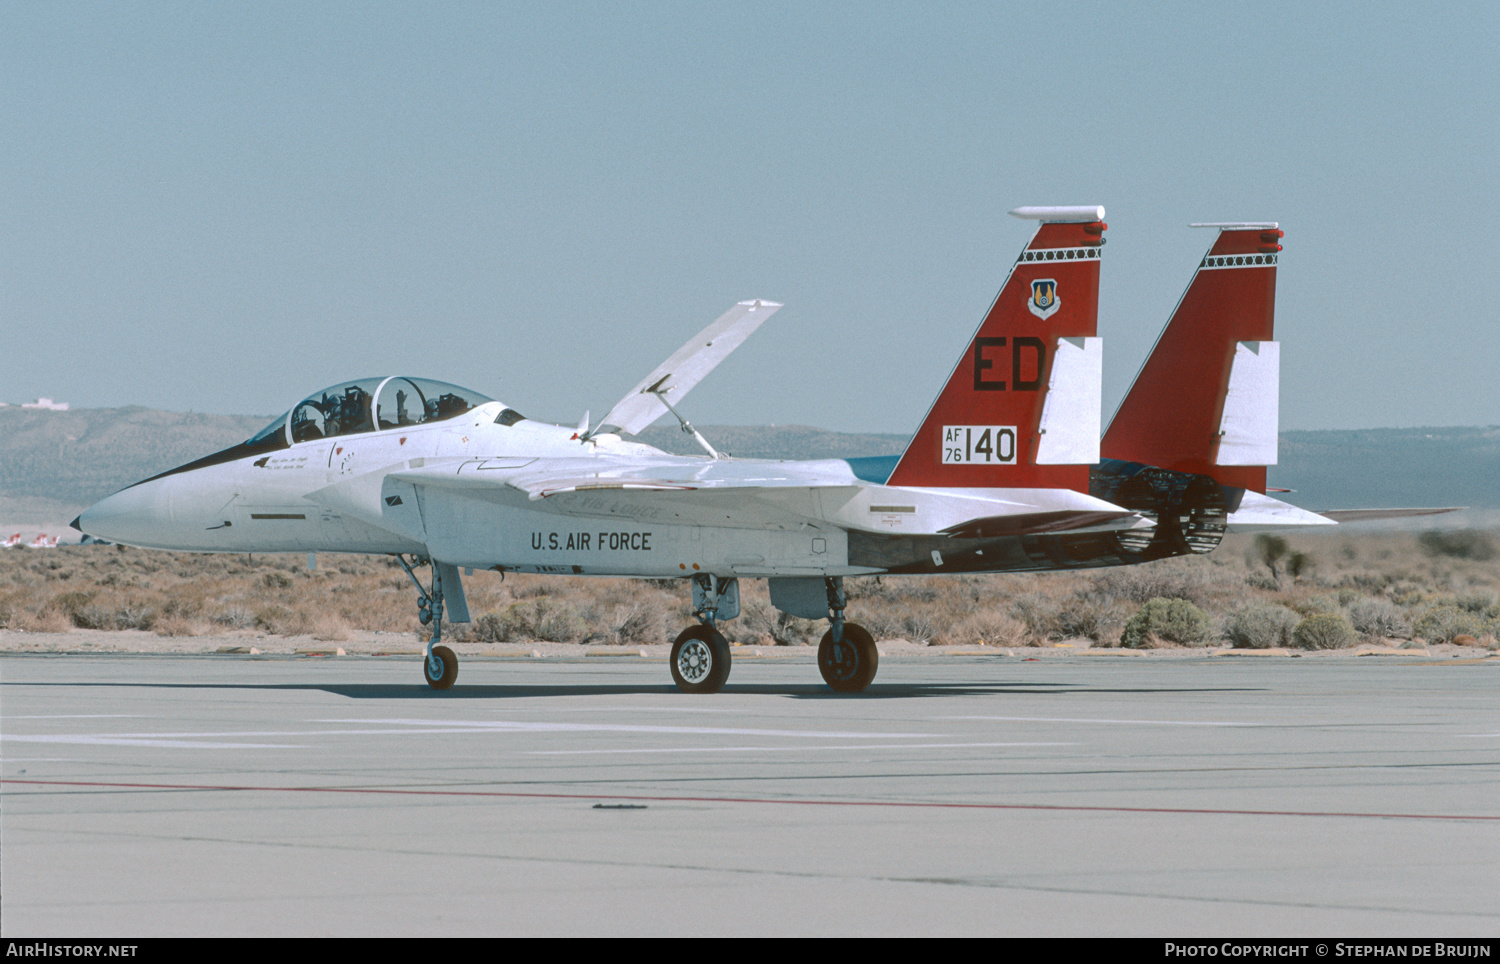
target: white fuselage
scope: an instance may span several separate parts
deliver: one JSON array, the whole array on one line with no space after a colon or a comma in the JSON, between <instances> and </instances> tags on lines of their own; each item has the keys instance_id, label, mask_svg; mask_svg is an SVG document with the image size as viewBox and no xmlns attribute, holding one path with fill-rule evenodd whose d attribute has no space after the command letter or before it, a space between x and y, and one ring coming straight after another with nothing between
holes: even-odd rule
<instances>
[{"instance_id":1,"label":"white fuselage","mask_svg":"<svg viewBox=\"0 0 1500 964\"><path fill-rule=\"evenodd\" d=\"M302 552L414 553L455 565L548 573L648 576L837 576L882 571L848 564L849 531L899 535L929 535L972 518L1062 510L1110 510L1117 507L1082 493L1056 489L920 489L887 487L858 479L844 460L779 461L677 456L609 434L582 441L574 429L525 420L499 425L502 403L492 401L446 421L301 442L271 452L176 472L137 484L103 500L80 516L80 529L101 539L146 547L203 552Z\"/></svg>"}]
</instances>

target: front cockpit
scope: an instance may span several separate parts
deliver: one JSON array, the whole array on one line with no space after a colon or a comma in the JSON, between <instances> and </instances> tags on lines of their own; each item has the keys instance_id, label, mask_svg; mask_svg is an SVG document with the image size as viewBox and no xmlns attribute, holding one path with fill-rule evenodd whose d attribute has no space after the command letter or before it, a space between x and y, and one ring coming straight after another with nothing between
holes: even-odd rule
<instances>
[{"instance_id":1,"label":"front cockpit","mask_svg":"<svg viewBox=\"0 0 1500 964\"><path fill-rule=\"evenodd\" d=\"M398 376L362 379L330 387L310 396L255 437L272 435L283 422L286 444L441 422L462 414L493 400L477 392L435 380Z\"/></svg>"}]
</instances>

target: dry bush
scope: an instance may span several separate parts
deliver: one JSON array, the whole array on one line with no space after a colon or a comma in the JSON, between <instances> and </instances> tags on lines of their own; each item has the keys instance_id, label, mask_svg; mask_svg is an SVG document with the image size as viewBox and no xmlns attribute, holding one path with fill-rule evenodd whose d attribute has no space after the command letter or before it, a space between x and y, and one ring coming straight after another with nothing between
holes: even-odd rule
<instances>
[{"instance_id":1,"label":"dry bush","mask_svg":"<svg viewBox=\"0 0 1500 964\"><path fill-rule=\"evenodd\" d=\"M1302 649L1317 650L1340 649L1351 645L1358 639L1357 634L1347 619L1340 613L1317 613L1302 620L1298 625L1293 635L1293 645Z\"/></svg>"},{"instance_id":2,"label":"dry bush","mask_svg":"<svg viewBox=\"0 0 1500 964\"><path fill-rule=\"evenodd\" d=\"M1494 558L1496 554L1494 543L1486 533L1469 530L1436 530L1422 533L1418 541L1423 551L1433 556L1445 556L1463 559L1486 561Z\"/></svg>"},{"instance_id":3,"label":"dry bush","mask_svg":"<svg viewBox=\"0 0 1500 964\"><path fill-rule=\"evenodd\" d=\"M1425 608L1412 625L1414 635L1431 643L1449 643L1457 636L1466 635L1475 637L1495 632L1484 615L1461 607L1452 602L1442 602Z\"/></svg>"},{"instance_id":4,"label":"dry bush","mask_svg":"<svg viewBox=\"0 0 1500 964\"><path fill-rule=\"evenodd\" d=\"M1371 598L1354 601L1348 606L1347 614L1354 629L1366 637L1408 639L1412 636L1412 622L1408 613L1399 606L1385 599Z\"/></svg>"},{"instance_id":5,"label":"dry bush","mask_svg":"<svg viewBox=\"0 0 1500 964\"><path fill-rule=\"evenodd\" d=\"M1199 646L1207 644L1213 636L1213 623L1208 614L1187 600L1179 599L1155 598L1148 601L1125 625L1120 644L1127 648L1147 648L1153 636L1180 645Z\"/></svg>"},{"instance_id":6,"label":"dry bush","mask_svg":"<svg viewBox=\"0 0 1500 964\"><path fill-rule=\"evenodd\" d=\"M12 614L9 619L7 628L25 632L52 633L69 633L73 628L71 620L63 613L57 610L48 608L37 611L23 609Z\"/></svg>"},{"instance_id":7,"label":"dry bush","mask_svg":"<svg viewBox=\"0 0 1500 964\"><path fill-rule=\"evenodd\" d=\"M1200 606L1214 599L1241 594L1245 586L1245 575L1230 569L1210 564L1206 558L1166 559L1134 566L1111 569L1092 577L1094 594L1101 598L1143 604L1154 598L1182 599Z\"/></svg>"},{"instance_id":8,"label":"dry bush","mask_svg":"<svg viewBox=\"0 0 1500 964\"><path fill-rule=\"evenodd\" d=\"M192 637L203 635L207 630L203 623L181 615L174 614L160 619L156 621L153 628L155 633L160 636L175 637Z\"/></svg>"},{"instance_id":9,"label":"dry bush","mask_svg":"<svg viewBox=\"0 0 1500 964\"><path fill-rule=\"evenodd\" d=\"M1014 647L1039 645L1041 641L1030 629L1024 621L994 609L985 609L970 614L957 621L930 642L934 645L970 645L975 644Z\"/></svg>"},{"instance_id":10,"label":"dry bush","mask_svg":"<svg viewBox=\"0 0 1500 964\"><path fill-rule=\"evenodd\" d=\"M1297 613L1283 605L1275 604L1251 603L1231 614L1225 623L1224 636L1237 648L1266 649L1290 646L1299 620Z\"/></svg>"}]
</instances>

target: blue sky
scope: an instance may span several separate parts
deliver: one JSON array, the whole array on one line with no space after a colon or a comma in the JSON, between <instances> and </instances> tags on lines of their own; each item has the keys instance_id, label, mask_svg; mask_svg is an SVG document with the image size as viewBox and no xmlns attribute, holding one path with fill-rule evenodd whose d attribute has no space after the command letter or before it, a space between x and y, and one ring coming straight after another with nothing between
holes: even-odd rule
<instances>
[{"instance_id":1,"label":"blue sky","mask_svg":"<svg viewBox=\"0 0 1500 964\"><path fill-rule=\"evenodd\" d=\"M1282 428L1499 424L1496 202L1500 147L1500 10L1495 4L626 4L8 4L0 8L0 401L47 395L81 405L272 414L332 382L389 372L442 378L497 396L527 414L572 422L588 407L598 416L662 358L737 300L762 296L788 305L686 401L696 423L805 423L841 431L912 431L1033 228L1004 214L1021 204L1104 203L1110 224L1101 291L1108 417L1212 239L1191 220L1279 220L1286 232L1276 326L1283 348Z\"/></svg>"}]
</instances>

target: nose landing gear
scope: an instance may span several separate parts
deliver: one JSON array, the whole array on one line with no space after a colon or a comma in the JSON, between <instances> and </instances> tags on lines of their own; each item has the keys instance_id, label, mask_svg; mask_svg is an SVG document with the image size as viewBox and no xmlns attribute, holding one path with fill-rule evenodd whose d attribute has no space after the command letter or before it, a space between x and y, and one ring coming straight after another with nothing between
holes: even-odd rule
<instances>
[{"instance_id":1,"label":"nose landing gear","mask_svg":"<svg viewBox=\"0 0 1500 964\"><path fill-rule=\"evenodd\" d=\"M458 672L458 660L456 655L449 647L439 645L444 609L441 570L438 565L432 565L431 590L425 590L413 571L413 565L429 564L431 560L416 556L410 565L402 555L397 554L395 558L415 585L419 593L418 604L419 621L423 624L432 626L432 634L428 642L424 660L424 677L431 688L445 691L453 686Z\"/></svg>"}]
</instances>

